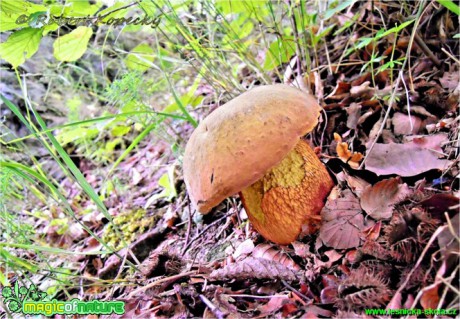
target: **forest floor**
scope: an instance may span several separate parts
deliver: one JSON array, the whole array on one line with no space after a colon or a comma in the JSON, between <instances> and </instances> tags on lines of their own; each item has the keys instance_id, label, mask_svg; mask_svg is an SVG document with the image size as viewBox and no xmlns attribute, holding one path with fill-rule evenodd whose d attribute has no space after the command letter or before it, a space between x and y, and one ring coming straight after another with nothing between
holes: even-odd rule
<instances>
[{"instance_id":1,"label":"forest floor","mask_svg":"<svg viewBox=\"0 0 460 319\"><path fill-rule=\"evenodd\" d=\"M305 318L373 318L365 309L454 309L459 312L459 110L459 41L451 36L459 33L458 17L443 7L430 5L416 21L416 33L400 27L403 22L397 8L380 3L376 9L369 0L353 7L334 18L333 32L352 20L355 26L349 35L329 33L327 40L310 58L314 65L307 74L305 61L294 57L267 75L276 83L283 82L314 94L324 110L317 128L305 138L328 169L335 185L321 213L322 223L318 231L300 237L290 245L282 246L270 243L253 230L239 197L229 198L206 215L199 214L190 203L183 179L180 153L193 131L191 123L166 119L165 131L177 137L174 145L156 135L143 139L115 169L110 164L125 150L133 135L99 134L94 146L102 140L109 149L93 149L90 142L83 146L72 143L75 131L67 136L66 149L85 178L101 199L113 220L112 224L71 177L61 174L41 146L26 140L27 147L58 184L76 215L74 219L66 215L62 205L28 191L18 214L25 225L32 225L37 244L74 252L70 255L16 248L17 255L28 260L48 258L47 264L64 273L31 272L28 278L44 292L53 287L57 300L119 300L125 302L125 317L183 318L187 317L228 318L298 317ZM195 93L202 101L199 107L190 108L190 113L198 122L237 93L220 95L202 80ZM15 103L20 104L20 89L13 74L3 70L2 93L10 95ZM47 56L40 51L23 67L28 74L45 72ZM241 67L236 75L240 84L247 88L261 83L249 67ZM31 82L28 89L32 100L41 100L51 82L42 79ZM118 253L92 254L106 248L83 228L82 222ZM39 110L50 123L61 124L59 111ZM19 136L24 136L23 127L9 114L3 113L10 121L9 127ZM62 91L47 98L55 106L72 97ZM383 24L390 30L378 36L370 26ZM4 271L9 281L14 282L19 273ZM343 59L350 40L357 48ZM452 312L439 317L452 317ZM97 125L86 128L99 130ZM19 156L15 160L28 162Z\"/></svg>"}]
</instances>

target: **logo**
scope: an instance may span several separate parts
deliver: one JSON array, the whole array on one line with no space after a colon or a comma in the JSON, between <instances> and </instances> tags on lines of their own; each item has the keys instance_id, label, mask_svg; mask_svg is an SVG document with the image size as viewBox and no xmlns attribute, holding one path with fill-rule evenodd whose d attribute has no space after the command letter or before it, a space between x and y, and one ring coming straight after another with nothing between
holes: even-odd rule
<instances>
[{"instance_id":1,"label":"logo","mask_svg":"<svg viewBox=\"0 0 460 319\"><path fill-rule=\"evenodd\" d=\"M21 313L25 315L40 315L51 316L56 314L71 315L76 314L80 315L93 314L116 314L121 315L125 313L124 302L120 301L101 301L95 300L85 302L75 298L70 301L59 301L55 299L46 300L47 293L39 291L33 283L29 288L23 286L19 286L17 281L13 287L4 287L1 293L3 298L3 302L10 312L15 313Z\"/></svg>"},{"instance_id":2,"label":"logo","mask_svg":"<svg viewBox=\"0 0 460 319\"><path fill-rule=\"evenodd\" d=\"M46 293L38 290L35 285L32 284L28 290L25 286L19 287L16 281L14 288L8 287L4 287L2 291L3 301L8 310L14 313L22 311L22 306L24 302L28 300L35 301L39 301L44 299L47 295Z\"/></svg>"}]
</instances>

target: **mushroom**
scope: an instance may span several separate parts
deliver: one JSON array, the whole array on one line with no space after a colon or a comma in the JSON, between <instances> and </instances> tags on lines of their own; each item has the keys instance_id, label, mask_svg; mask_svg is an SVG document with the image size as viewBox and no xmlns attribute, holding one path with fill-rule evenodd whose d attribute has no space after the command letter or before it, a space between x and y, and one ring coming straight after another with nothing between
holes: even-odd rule
<instances>
[{"instance_id":1,"label":"mushroom","mask_svg":"<svg viewBox=\"0 0 460 319\"><path fill-rule=\"evenodd\" d=\"M327 171L307 142L300 139L316 126L321 109L314 97L295 88L281 84L258 87L248 91L218 108L203 120L192 134L186 146L183 162L184 179L191 201L200 213L205 214L229 196L239 193L248 216L255 229L265 238L279 244L288 244L296 239L304 225L318 224L320 220L319 214L332 187L333 183Z\"/></svg>"}]
</instances>

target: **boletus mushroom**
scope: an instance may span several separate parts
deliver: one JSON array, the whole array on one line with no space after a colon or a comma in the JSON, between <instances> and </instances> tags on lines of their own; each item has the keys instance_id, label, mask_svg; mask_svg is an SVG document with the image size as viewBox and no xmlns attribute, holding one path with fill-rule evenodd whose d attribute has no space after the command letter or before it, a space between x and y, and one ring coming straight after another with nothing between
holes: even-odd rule
<instances>
[{"instance_id":1,"label":"boletus mushroom","mask_svg":"<svg viewBox=\"0 0 460 319\"><path fill-rule=\"evenodd\" d=\"M205 214L229 196L239 193L248 216L255 229L265 238L279 244L288 244L295 240L301 231L303 225L318 224L320 219L319 214L332 187L333 183L327 171L307 142L301 139L316 126L321 109L314 97L290 86L278 84L257 87L244 93L215 110L201 122L192 134L186 146L183 162L184 180L192 202L199 212Z\"/></svg>"}]
</instances>

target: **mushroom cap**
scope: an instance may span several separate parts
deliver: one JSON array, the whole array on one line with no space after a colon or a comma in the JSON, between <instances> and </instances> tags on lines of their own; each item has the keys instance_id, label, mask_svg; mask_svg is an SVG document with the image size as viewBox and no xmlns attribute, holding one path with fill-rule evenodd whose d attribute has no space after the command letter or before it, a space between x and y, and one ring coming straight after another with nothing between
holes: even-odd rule
<instances>
[{"instance_id":1,"label":"mushroom cap","mask_svg":"<svg viewBox=\"0 0 460 319\"><path fill-rule=\"evenodd\" d=\"M184 179L191 201L201 213L207 213L226 198L251 185L264 176L267 171L278 164L295 146L299 142L299 138L311 131L317 124L321 108L313 96L288 85L278 84L257 87L244 93L215 110L202 121L192 134L186 146L183 162Z\"/></svg>"}]
</instances>

